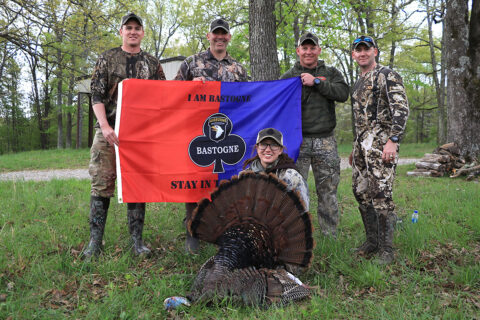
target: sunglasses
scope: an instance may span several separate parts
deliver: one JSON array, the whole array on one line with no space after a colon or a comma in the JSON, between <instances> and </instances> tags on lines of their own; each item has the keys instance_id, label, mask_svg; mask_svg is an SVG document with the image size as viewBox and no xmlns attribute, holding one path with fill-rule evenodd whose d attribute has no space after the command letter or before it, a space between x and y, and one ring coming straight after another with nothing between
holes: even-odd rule
<instances>
[{"instance_id":1,"label":"sunglasses","mask_svg":"<svg viewBox=\"0 0 480 320\"><path fill-rule=\"evenodd\" d=\"M258 145L258 146L261 151L266 150L269 145L271 149L273 151L277 151L282 147L279 144L275 143L268 143L260 142Z\"/></svg>"},{"instance_id":2,"label":"sunglasses","mask_svg":"<svg viewBox=\"0 0 480 320\"><path fill-rule=\"evenodd\" d=\"M375 44L374 39L368 36L362 36L357 38L353 41L353 44L356 44L360 42L368 42L373 44L374 46Z\"/></svg>"}]
</instances>

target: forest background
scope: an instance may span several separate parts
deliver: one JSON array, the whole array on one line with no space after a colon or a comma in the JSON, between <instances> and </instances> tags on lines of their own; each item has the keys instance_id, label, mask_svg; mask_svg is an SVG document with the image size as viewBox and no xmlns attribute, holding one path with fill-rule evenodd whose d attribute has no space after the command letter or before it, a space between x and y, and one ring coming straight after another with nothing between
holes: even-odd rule
<instances>
[{"instance_id":1,"label":"forest background","mask_svg":"<svg viewBox=\"0 0 480 320\"><path fill-rule=\"evenodd\" d=\"M480 0L466 1L446 0L361 0L222 0L169 1L165 0L104 1L78 0L0 0L0 154L38 149L87 147L88 99L77 94L76 83L81 79L90 78L98 54L121 43L118 31L121 17L128 12L134 12L144 18L145 36L142 45L144 50L160 59L191 55L207 48L206 34L211 20L221 17L230 22L233 36L228 52L247 67L252 80L275 80L298 60L295 51L297 41L304 32L310 31L318 35L321 41L322 52L320 58L341 70L348 84L352 87L358 76L358 69L351 56L350 44L358 35L367 34L376 37L380 49L379 62L398 71L404 80L411 109L404 143L442 143L455 141L461 144L470 131L478 138L479 106L475 103L480 95L478 88L466 104L453 99L468 90L465 83L479 84L475 58L479 50L478 28L475 17L479 12ZM339 143L350 143L353 138L350 100L337 106L337 136ZM469 142L462 150L464 155L477 154L480 142ZM77 105L82 109L77 123ZM77 124L80 128L80 138L76 138ZM463 40L462 51L455 47ZM448 74L449 70L457 70L457 74ZM449 98L448 87L453 87Z\"/></svg>"}]
</instances>

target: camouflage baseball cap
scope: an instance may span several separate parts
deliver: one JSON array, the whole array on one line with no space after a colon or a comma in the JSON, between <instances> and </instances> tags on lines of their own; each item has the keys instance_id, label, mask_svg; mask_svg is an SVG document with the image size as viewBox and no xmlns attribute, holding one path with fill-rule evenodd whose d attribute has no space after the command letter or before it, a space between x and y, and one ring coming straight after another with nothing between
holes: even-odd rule
<instances>
[{"instance_id":1,"label":"camouflage baseball cap","mask_svg":"<svg viewBox=\"0 0 480 320\"><path fill-rule=\"evenodd\" d=\"M210 32L212 32L217 29L220 28L224 29L228 34L229 32L229 24L224 20L220 18L221 19L215 19L215 20L211 22L210 28Z\"/></svg>"},{"instance_id":2,"label":"camouflage baseball cap","mask_svg":"<svg viewBox=\"0 0 480 320\"><path fill-rule=\"evenodd\" d=\"M373 47L377 48L377 46L375 41L372 37L363 35L358 37L353 41L352 46L352 50L355 50L358 45L363 44L364 44L369 48L373 46Z\"/></svg>"},{"instance_id":3,"label":"camouflage baseball cap","mask_svg":"<svg viewBox=\"0 0 480 320\"><path fill-rule=\"evenodd\" d=\"M283 137L282 133L278 130L273 128L265 128L258 132L256 143L258 144L259 143L263 140L267 138L270 138L277 142L279 145L283 146Z\"/></svg>"},{"instance_id":4,"label":"camouflage baseball cap","mask_svg":"<svg viewBox=\"0 0 480 320\"><path fill-rule=\"evenodd\" d=\"M305 41L311 41L317 46L319 46L319 39L317 36L310 32L303 34L300 38L298 42L298 46L302 45Z\"/></svg>"},{"instance_id":5,"label":"camouflage baseball cap","mask_svg":"<svg viewBox=\"0 0 480 320\"><path fill-rule=\"evenodd\" d=\"M121 26L125 25L128 21L132 19L136 20L139 24L139 25L143 26L143 22L141 18L134 13L132 12L122 17L121 22Z\"/></svg>"}]
</instances>

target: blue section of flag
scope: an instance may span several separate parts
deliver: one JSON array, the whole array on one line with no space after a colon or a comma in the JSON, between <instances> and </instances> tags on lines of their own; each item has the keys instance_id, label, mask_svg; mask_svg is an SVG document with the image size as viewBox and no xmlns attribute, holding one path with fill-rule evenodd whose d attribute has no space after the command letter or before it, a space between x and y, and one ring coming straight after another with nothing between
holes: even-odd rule
<instances>
[{"instance_id":1,"label":"blue section of flag","mask_svg":"<svg viewBox=\"0 0 480 320\"><path fill-rule=\"evenodd\" d=\"M233 124L232 133L243 138L246 144L246 150L245 155L241 161L233 165L224 165L225 172L219 174L219 180L228 179L242 170L243 162L255 154L253 150L255 144L258 131L265 128L271 127L281 131L284 138L284 144L287 148L286 152L296 161L302 140L301 111L301 79L297 77L283 80L256 82L222 82L221 86L220 107L219 112L229 117Z\"/></svg>"}]
</instances>

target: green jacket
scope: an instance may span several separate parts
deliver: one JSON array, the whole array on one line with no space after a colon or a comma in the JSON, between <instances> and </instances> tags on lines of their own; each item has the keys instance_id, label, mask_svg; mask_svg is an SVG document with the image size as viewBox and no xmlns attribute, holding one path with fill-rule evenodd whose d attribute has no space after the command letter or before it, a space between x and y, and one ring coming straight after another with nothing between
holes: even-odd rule
<instances>
[{"instance_id":1,"label":"green jacket","mask_svg":"<svg viewBox=\"0 0 480 320\"><path fill-rule=\"evenodd\" d=\"M323 77L327 80L322 80L318 85L302 87L302 100L301 104L302 112L302 126L303 136L314 137L325 137L331 135L336 125L335 105L335 101L344 102L349 98L349 88L340 71L333 67L327 67L323 60L318 60L317 66L313 69L306 68L300 65L300 62L296 62L294 67L280 77L283 79L300 76L303 73L309 73L316 77Z\"/></svg>"}]
</instances>

